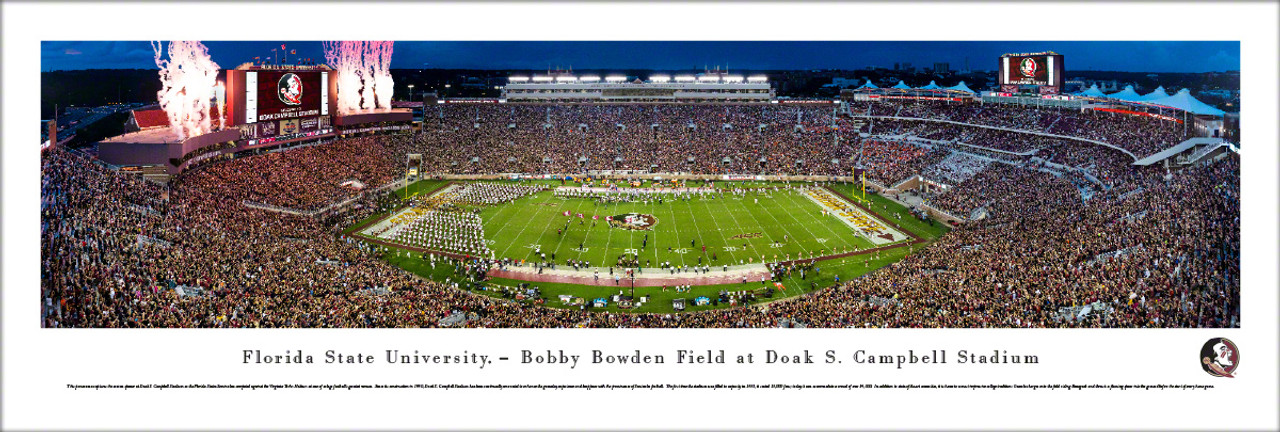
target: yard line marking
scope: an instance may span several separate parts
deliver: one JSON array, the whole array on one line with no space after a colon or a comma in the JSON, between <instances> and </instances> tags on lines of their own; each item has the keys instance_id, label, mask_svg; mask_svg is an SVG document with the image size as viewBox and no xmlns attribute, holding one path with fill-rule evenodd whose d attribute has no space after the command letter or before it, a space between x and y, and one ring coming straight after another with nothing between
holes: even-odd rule
<instances>
[{"instance_id":1,"label":"yard line marking","mask_svg":"<svg viewBox=\"0 0 1280 432\"><path fill-rule=\"evenodd\" d=\"M825 221L820 218L814 221L818 221L820 225L824 227L834 235L836 240L840 240L839 234L837 233L824 223ZM786 213L794 219L803 227L816 239L818 237L810 230L797 218L791 212ZM795 208L804 208L804 206L795 203ZM788 198L794 205L795 200L792 198ZM819 242L822 246L826 246L825 244L821 244L823 242ZM834 251L834 246L832 246L832 250ZM818 209L822 209L820 205Z\"/></svg>"},{"instance_id":2,"label":"yard line marking","mask_svg":"<svg viewBox=\"0 0 1280 432\"><path fill-rule=\"evenodd\" d=\"M776 224L781 227L786 233L789 238L795 238L797 246L800 246L801 242L802 241L798 238L785 227L787 226L783 224L772 214L773 212L766 210L766 213L770 215L770 217L774 219ZM804 248L801 245L801 251L797 253L802 253ZM810 232L811 236L813 234Z\"/></svg>"},{"instance_id":3,"label":"yard line marking","mask_svg":"<svg viewBox=\"0 0 1280 432\"><path fill-rule=\"evenodd\" d=\"M518 207L516 204L519 199L519 198L503 204L505 206L493 215L492 219L502 220L498 218L501 214L509 209ZM503 224L493 233L493 238L498 238L502 232L507 228L508 224ZM528 196L532 198L536 193L533 195Z\"/></svg>"},{"instance_id":4,"label":"yard line marking","mask_svg":"<svg viewBox=\"0 0 1280 432\"><path fill-rule=\"evenodd\" d=\"M675 247L672 249L679 248L681 239L678 227L680 225L674 221L675 217L675 213L674 209L670 209L671 217L671 223L673 227L675 227L676 238L677 238ZM668 209L676 205L676 201L673 194L671 199L667 200ZM678 254L680 257L680 264L681 266L685 265L683 254Z\"/></svg>"},{"instance_id":5,"label":"yard line marking","mask_svg":"<svg viewBox=\"0 0 1280 432\"><path fill-rule=\"evenodd\" d=\"M567 226L571 227L573 218L575 218L576 214L580 213L579 209L585 199L578 199L579 202L575 205L573 210L571 210ZM559 236L559 240L553 253L558 254L560 248L563 244L564 239L569 235L570 230L566 228L563 233ZM543 234L545 235L547 231L545 228ZM585 235L584 237L583 243L585 243Z\"/></svg>"},{"instance_id":6,"label":"yard line marking","mask_svg":"<svg viewBox=\"0 0 1280 432\"><path fill-rule=\"evenodd\" d=\"M712 219L716 226L718 231L723 232L721 228L718 224L718 219L712 215ZM731 263L734 260L735 256L732 251L727 251L730 255L729 259ZM728 241L721 233L721 239L727 247ZM706 203L706 200L704 200L704 205L708 210L709 214L711 209L710 205ZM692 208L691 211L692 214Z\"/></svg>"},{"instance_id":7,"label":"yard line marking","mask_svg":"<svg viewBox=\"0 0 1280 432\"><path fill-rule=\"evenodd\" d=\"M613 230L611 226L606 222L605 228L608 233L605 249L602 251L603 255L601 257L603 266L613 267L608 262L608 258L610 255L609 251ZM615 204L620 205L620 203L607 203L605 207L605 214L614 213L608 209L610 206Z\"/></svg>"},{"instance_id":8,"label":"yard line marking","mask_svg":"<svg viewBox=\"0 0 1280 432\"><path fill-rule=\"evenodd\" d=\"M503 251L504 257L506 254L514 244L518 243L521 236L528 227L534 218L531 217L526 219L526 223L513 239L509 242L507 247ZM554 196L554 192L548 192L550 196L546 199L543 200L543 202L547 202L551 200ZM549 219L556 219L553 217ZM545 226L544 229L545 232Z\"/></svg>"},{"instance_id":9,"label":"yard line marking","mask_svg":"<svg viewBox=\"0 0 1280 432\"><path fill-rule=\"evenodd\" d=\"M774 239L768 232L765 228L764 224L760 223L759 219L754 217L746 203L744 198L741 206L756 223L760 227L761 231L764 235L770 239L771 243L777 243ZM734 217L736 225L738 223L736 217ZM733 215L732 210L729 214Z\"/></svg>"}]
</instances>

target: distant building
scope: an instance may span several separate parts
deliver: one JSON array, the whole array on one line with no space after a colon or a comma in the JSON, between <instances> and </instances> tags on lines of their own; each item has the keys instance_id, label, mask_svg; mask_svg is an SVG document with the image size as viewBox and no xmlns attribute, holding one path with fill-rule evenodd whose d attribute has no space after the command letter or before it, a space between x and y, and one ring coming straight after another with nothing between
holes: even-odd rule
<instances>
[{"instance_id":1,"label":"distant building","mask_svg":"<svg viewBox=\"0 0 1280 432\"><path fill-rule=\"evenodd\" d=\"M866 80L859 78L843 78L837 77L832 80L831 86L839 88L843 88L856 87L862 84Z\"/></svg>"},{"instance_id":2,"label":"distant building","mask_svg":"<svg viewBox=\"0 0 1280 432\"><path fill-rule=\"evenodd\" d=\"M1199 92L1201 95L1205 95L1219 98L1224 99L1231 99L1235 97L1238 93L1238 91L1222 89L1216 89L1212 90L1206 90Z\"/></svg>"},{"instance_id":3,"label":"distant building","mask_svg":"<svg viewBox=\"0 0 1280 432\"><path fill-rule=\"evenodd\" d=\"M946 74L950 72L949 63L941 62L936 62L933 66L933 72L936 74Z\"/></svg>"}]
</instances>

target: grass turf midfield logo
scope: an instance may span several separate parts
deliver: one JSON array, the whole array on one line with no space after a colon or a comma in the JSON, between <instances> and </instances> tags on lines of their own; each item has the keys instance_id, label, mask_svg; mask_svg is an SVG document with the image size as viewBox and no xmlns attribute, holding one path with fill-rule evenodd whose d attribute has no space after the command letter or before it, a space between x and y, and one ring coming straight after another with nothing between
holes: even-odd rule
<instances>
[{"instance_id":1,"label":"grass turf midfield logo","mask_svg":"<svg viewBox=\"0 0 1280 432\"><path fill-rule=\"evenodd\" d=\"M611 227L634 230L651 230L653 226L657 224L659 220L654 216L649 214L631 213L611 216L607 219Z\"/></svg>"}]
</instances>

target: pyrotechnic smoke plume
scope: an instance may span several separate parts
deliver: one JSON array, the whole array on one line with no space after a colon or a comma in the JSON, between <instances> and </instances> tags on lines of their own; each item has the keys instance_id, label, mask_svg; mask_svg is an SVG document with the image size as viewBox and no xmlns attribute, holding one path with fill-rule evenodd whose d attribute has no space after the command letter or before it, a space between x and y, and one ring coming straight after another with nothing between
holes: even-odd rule
<instances>
[{"instance_id":1,"label":"pyrotechnic smoke plume","mask_svg":"<svg viewBox=\"0 0 1280 432\"><path fill-rule=\"evenodd\" d=\"M162 89L158 93L158 102L168 117L171 128L180 140L212 131L210 111L210 99L214 97L214 90L220 68L211 59L205 46L198 41L170 41L167 51L168 59L161 59L164 53L163 42L153 41L152 46L162 85Z\"/></svg>"},{"instance_id":2,"label":"pyrotechnic smoke plume","mask_svg":"<svg viewBox=\"0 0 1280 432\"><path fill-rule=\"evenodd\" d=\"M377 107L390 108L392 97L394 90L394 85L389 68L393 50L393 41L382 41L378 42L371 42L372 48L370 52L374 61L365 62L373 66L373 76Z\"/></svg>"},{"instance_id":3,"label":"pyrotechnic smoke plume","mask_svg":"<svg viewBox=\"0 0 1280 432\"><path fill-rule=\"evenodd\" d=\"M323 43L327 62L336 71L338 111L342 114L348 114L371 111L376 108L389 108L394 87L389 68L393 45L393 41L330 41Z\"/></svg>"}]
</instances>

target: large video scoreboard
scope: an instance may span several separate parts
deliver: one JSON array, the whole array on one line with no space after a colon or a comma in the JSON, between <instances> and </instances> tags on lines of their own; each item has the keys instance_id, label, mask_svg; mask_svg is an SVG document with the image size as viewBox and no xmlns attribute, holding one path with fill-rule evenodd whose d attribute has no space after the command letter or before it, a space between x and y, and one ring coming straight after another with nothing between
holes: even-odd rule
<instances>
[{"instance_id":1,"label":"large video scoreboard","mask_svg":"<svg viewBox=\"0 0 1280 432\"><path fill-rule=\"evenodd\" d=\"M227 71L227 91L231 123L241 131L241 137L255 144L322 134L331 131L330 105L335 102L332 93L331 71L323 69L251 69Z\"/></svg>"},{"instance_id":2,"label":"large video scoreboard","mask_svg":"<svg viewBox=\"0 0 1280 432\"><path fill-rule=\"evenodd\" d=\"M1035 86L1048 87L1051 93L1061 88L1064 78L1063 56L1053 52L1044 52L1040 53L1029 53L1005 54L999 58L999 85L1007 86L1031 85Z\"/></svg>"},{"instance_id":3,"label":"large video scoreboard","mask_svg":"<svg viewBox=\"0 0 1280 432\"><path fill-rule=\"evenodd\" d=\"M246 116L247 123L328 115L327 97L328 89L328 71L251 71L246 74Z\"/></svg>"}]
</instances>

